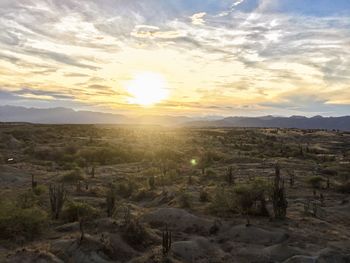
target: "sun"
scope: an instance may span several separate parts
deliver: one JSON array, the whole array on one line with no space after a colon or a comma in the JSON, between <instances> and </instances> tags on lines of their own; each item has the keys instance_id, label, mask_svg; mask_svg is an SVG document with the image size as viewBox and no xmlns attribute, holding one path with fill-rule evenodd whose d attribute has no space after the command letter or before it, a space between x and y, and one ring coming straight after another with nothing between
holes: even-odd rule
<instances>
[{"instance_id":1,"label":"sun","mask_svg":"<svg viewBox=\"0 0 350 263\"><path fill-rule=\"evenodd\" d=\"M163 75L157 73L149 72L144 72L136 74L134 78L127 83L126 88L130 94L129 103L142 105L143 106L150 106L160 102L168 97L169 94L167 82Z\"/></svg>"}]
</instances>

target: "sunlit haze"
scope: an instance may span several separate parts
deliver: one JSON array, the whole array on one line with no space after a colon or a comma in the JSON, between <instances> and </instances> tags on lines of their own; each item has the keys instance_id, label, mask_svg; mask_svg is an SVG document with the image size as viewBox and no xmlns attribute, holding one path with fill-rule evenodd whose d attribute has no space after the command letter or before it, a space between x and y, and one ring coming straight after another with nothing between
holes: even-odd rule
<instances>
[{"instance_id":1,"label":"sunlit haze","mask_svg":"<svg viewBox=\"0 0 350 263\"><path fill-rule=\"evenodd\" d=\"M162 75L154 73L147 72L143 72L138 74L130 81L126 84L127 90L131 95L129 102L135 104L143 105L145 106L149 106L162 101L162 100L166 99L168 95L167 84L165 79Z\"/></svg>"}]
</instances>

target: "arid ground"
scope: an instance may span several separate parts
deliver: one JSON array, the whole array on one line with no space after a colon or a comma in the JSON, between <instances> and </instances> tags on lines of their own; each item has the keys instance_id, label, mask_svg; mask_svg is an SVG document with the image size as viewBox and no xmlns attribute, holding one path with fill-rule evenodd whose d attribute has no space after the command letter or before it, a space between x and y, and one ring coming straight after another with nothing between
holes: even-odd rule
<instances>
[{"instance_id":1,"label":"arid ground","mask_svg":"<svg viewBox=\"0 0 350 263\"><path fill-rule=\"evenodd\" d=\"M211 262L283 262L288 263L329 262L350 263L350 133L337 131L284 129L214 128L205 129L94 125L56 125L0 124L0 262L194 262L198 263Z\"/></svg>"}]
</instances>

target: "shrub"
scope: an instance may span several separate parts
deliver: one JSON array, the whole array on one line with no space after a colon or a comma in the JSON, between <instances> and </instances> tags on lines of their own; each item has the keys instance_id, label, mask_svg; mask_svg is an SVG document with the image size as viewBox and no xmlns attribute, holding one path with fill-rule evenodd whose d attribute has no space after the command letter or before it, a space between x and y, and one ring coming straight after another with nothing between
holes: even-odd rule
<instances>
[{"instance_id":1,"label":"shrub","mask_svg":"<svg viewBox=\"0 0 350 263\"><path fill-rule=\"evenodd\" d=\"M96 218L98 214L98 211L90 205L86 203L82 202L69 201L67 204L64 208L62 212L62 217L65 221L70 222L74 222L79 220L82 218Z\"/></svg>"},{"instance_id":2,"label":"shrub","mask_svg":"<svg viewBox=\"0 0 350 263\"><path fill-rule=\"evenodd\" d=\"M346 194L344 193L350 194L350 181L346 181L348 182L344 182L343 184L339 185L336 187L337 191Z\"/></svg>"},{"instance_id":3,"label":"shrub","mask_svg":"<svg viewBox=\"0 0 350 263\"><path fill-rule=\"evenodd\" d=\"M124 238L129 244L138 246L143 244L147 242L148 236L148 234L145 228L138 220L132 219L125 227L122 235L123 235Z\"/></svg>"},{"instance_id":4,"label":"shrub","mask_svg":"<svg viewBox=\"0 0 350 263\"><path fill-rule=\"evenodd\" d=\"M83 173L84 172L80 169L76 169L66 174L61 177L61 182L70 184L74 184L85 179Z\"/></svg>"},{"instance_id":5,"label":"shrub","mask_svg":"<svg viewBox=\"0 0 350 263\"><path fill-rule=\"evenodd\" d=\"M307 180L307 181L313 188L317 189L321 188L322 182L325 180L320 176L311 176L313 177L309 177Z\"/></svg>"},{"instance_id":6,"label":"shrub","mask_svg":"<svg viewBox=\"0 0 350 263\"><path fill-rule=\"evenodd\" d=\"M211 169L207 169L205 173L207 174L205 175L209 178L213 178L217 176L215 175L217 175L215 171Z\"/></svg>"},{"instance_id":7,"label":"shrub","mask_svg":"<svg viewBox=\"0 0 350 263\"><path fill-rule=\"evenodd\" d=\"M35 195L40 196L47 192L48 190L46 186L42 185L37 185L37 186L33 188L33 191Z\"/></svg>"},{"instance_id":8,"label":"shrub","mask_svg":"<svg viewBox=\"0 0 350 263\"><path fill-rule=\"evenodd\" d=\"M202 202L208 202L209 200L209 194L205 189L201 189L199 195L199 200Z\"/></svg>"},{"instance_id":9,"label":"shrub","mask_svg":"<svg viewBox=\"0 0 350 263\"><path fill-rule=\"evenodd\" d=\"M180 207L185 208L190 208L191 206L191 196L187 193L182 191L179 196L178 198L178 202L180 206Z\"/></svg>"},{"instance_id":10,"label":"shrub","mask_svg":"<svg viewBox=\"0 0 350 263\"><path fill-rule=\"evenodd\" d=\"M239 185L234 188L234 200L236 207L243 214L247 214L251 213L251 209L255 201L255 194L254 189L251 188L250 185Z\"/></svg>"},{"instance_id":11,"label":"shrub","mask_svg":"<svg viewBox=\"0 0 350 263\"><path fill-rule=\"evenodd\" d=\"M120 196L120 197L127 198L131 196L134 191L135 191L137 187L135 183L130 181L126 182L122 182L114 185L116 192L116 194Z\"/></svg>"},{"instance_id":12,"label":"shrub","mask_svg":"<svg viewBox=\"0 0 350 263\"><path fill-rule=\"evenodd\" d=\"M48 223L47 219L47 215L44 211L39 208L35 207L29 208L21 208L12 203L4 203L4 202L0 204L0 228L1 238L10 239L14 239L22 237L27 240L31 240L42 234Z\"/></svg>"},{"instance_id":13,"label":"shrub","mask_svg":"<svg viewBox=\"0 0 350 263\"><path fill-rule=\"evenodd\" d=\"M36 195L34 194L32 190L29 190L25 192L19 195L18 194L16 205L20 208L22 209L31 208L37 205L38 204L38 200Z\"/></svg>"},{"instance_id":14,"label":"shrub","mask_svg":"<svg viewBox=\"0 0 350 263\"><path fill-rule=\"evenodd\" d=\"M143 172L143 176L145 177L149 177L159 175L159 169L157 169L153 167L151 168L149 168L144 171Z\"/></svg>"},{"instance_id":15,"label":"shrub","mask_svg":"<svg viewBox=\"0 0 350 263\"><path fill-rule=\"evenodd\" d=\"M213 198L210 205L210 209L214 214L223 215L224 215L231 211L230 205L229 204L229 200L231 195L231 191L229 189L228 191L223 187L217 187L214 194Z\"/></svg>"}]
</instances>

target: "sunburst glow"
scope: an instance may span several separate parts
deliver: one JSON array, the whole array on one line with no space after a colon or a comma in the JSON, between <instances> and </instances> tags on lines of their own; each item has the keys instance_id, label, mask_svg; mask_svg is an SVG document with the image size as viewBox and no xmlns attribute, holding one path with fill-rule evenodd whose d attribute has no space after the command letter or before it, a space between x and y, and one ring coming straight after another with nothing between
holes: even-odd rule
<instances>
[{"instance_id":1,"label":"sunburst glow","mask_svg":"<svg viewBox=\"0 0 350 263\"><path fill-rule=\"evenodd\" d=\"M158 103L167 98L169 94L167 80L160 74L149 72L144 72L136 75L132 80L128 82L126 88L132 97L129 98L129 103L142 105L145 106L149 106Z\"/></svg>"}]
</instances>

